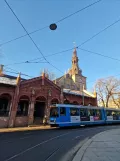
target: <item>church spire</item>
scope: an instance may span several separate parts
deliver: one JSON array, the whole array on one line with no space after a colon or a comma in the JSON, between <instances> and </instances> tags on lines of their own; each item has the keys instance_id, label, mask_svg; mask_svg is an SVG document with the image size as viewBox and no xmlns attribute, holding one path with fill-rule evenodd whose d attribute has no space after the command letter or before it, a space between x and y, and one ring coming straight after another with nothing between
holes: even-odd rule
<instances>
[{"instance_id":1,"label":"church spire","mask_svg":"<svg viewBox=\"0 0 120 161\"><path fill-rule=\"evenodd\" d=\"M77 56L76 46L73 51L73 57Z\"/></svg>"},{"instance_id":2,"label":"church spire","mask_svg":"<svg viewBox=\"0 0 120 161\"><path fill-rule=\"evenodd\" d=\"M79 68L78 62L79 60L77 56L77 53L76 46L73 51L72 62L72 75L79 74L77 75L81 75L81 71L82 72Z\"/></svg>"}]
</instances>

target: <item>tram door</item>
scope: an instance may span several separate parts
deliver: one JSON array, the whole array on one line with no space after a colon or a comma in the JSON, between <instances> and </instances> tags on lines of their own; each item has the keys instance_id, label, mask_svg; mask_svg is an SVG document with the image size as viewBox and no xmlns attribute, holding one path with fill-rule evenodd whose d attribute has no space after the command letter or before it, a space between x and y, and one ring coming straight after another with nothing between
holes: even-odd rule
<instances>
[{"instance_id":1,"label":"tram door","mask_svg":"<svg viewBox=\"0 0 120 161\"><path fill-rule=\"evenodd\" d=\"M64 107L60 107L60 122L69 122L68 111L68 109Z\"/></svg>"}]
</instances>

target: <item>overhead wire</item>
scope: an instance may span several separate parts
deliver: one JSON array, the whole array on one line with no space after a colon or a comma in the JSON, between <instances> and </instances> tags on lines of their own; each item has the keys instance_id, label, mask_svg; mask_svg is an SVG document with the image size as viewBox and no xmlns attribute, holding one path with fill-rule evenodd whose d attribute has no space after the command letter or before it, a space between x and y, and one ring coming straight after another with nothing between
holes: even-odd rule
<instances>
[{"instance_id":1,"label":"overhead wire","mask_svg":"<svg viewBox=\"0 0 120 161\"><path fill-rule=\"evenodd\" d=\"M120 60L112 57L106 56L102 54L94 52L84 49L83 49L79 47L83 45L92 39L97 36L101 33L106 30L120 21L120 19L118 19L118 20L108 26L102 30L100 31L96 34L91 37L76 47L79 48L77 49L83 50L87 52L102 56L112 59L120 61ZM58 54L68 51L72 50L73 48L69 49L68 49L60 52L45 56L46 57ZM59 69L52 65L52 66L61 72ZM29 63L33 63L35 62L31 62ZM40 57L39 59L41 59ZM25 63L24 61L23 63ZM37 61L36 63L38 63ZM6 1L7 0L5 0L5 1ZM28 34L29 34L29 33L28 32ZM38 59L38 58L37 57L37 59ZM27 61L26 62L27 64ZM63 72L62 71L62 73L63 73Z\"/></svg>"},{"instance_id":2,"label":"overhead wire","mask_svg":"<svg viewBox=\"0 0 120 161\"><path fill-rule=\"evenodd\" d=\"M20 20L15 13L7 1L8 0L4 0L9 8L16 18L26 33L26 35L28 35L31 40L41 54L46 61L48 63L53 67L59 71L61 72L61 70L59 69L49 62L48 62L46 58L38 47L37 45L32 38L24 26L21 22ZM57 23L58 23L66 19L67 18L72 16L77 13L82 11L91 6L103 0L99 0L95 2L77 11L63 18L56 22ZM33 62L27 61L24 63L40 63L38 62ZM22 63L18 63L16 64L20 64ZM48 26L44 27L45 28Z\"/></svg>"},{"instance_id":3,"label":"overhead wire","mask_svg":"<svg viewBox=\"0 0 120 161\"><path fill-rule=\"evenodd\" d=\"M79 49L80 49L80 47L90 41L97 36L108 29L113 26L119 22L120 22L120 17L119 19L115 21L106 27L95 34L86 40L82 42L82 43L77 46L75 47ZM68 48L70 49L63 50L59 52L54 53L49 55L44 56L47 57L59 54L73 50L75 48ZM98 55L100 56L100 55L105 57L109 57L111 59L118 60L119 62L119 59L112 57L101 54L97 53L99 54L96 53ZM40 57L38 58L36 58L29 61L39 60L37 59L43 59ZM85 49L84 49L81 49L85 51L86 50L87 53L89 51ZM26 63L26 61L24 62L20 62L20 64L25 63ZM90 51L92 52L90 53L94 53L95 55L95 52ZM14 64L9 64L12 65Z\"/></svg>"},{"instance_id":4,"label":"overhead wire","mask_svg":"<svg viewBox=\"0 0 120 161\"><path fill-rule=\"evenodd\" d=\"M35 63L33 61L39 60L43 59L43 57L40 57L36 58L28 60L21 62L9 64L3 65L6 66L19 64L23 64L28 62L33 63ZM45 55L45 57L49 57L63 53L69 51L73 50L75 48L71 48L66 50L65 50L51 54L47 55ZM44 62L40 62L40 61L37 63L46 63Z\"/></svg>"},{"instance_id":5,"label":"overhead wire","mask_svg":"<svg viewBox=\"0 0 120 161\"><path fill-rule=\"evenodd\" d=\"M44 56L44 55L39 48L35 42L29 34L28 32L22 23L13 10L7 1L8 0L4 0L8 7L11 11L18 21L19 23L22 27L30 39L33 43L37 49L41 54L45 60L49 63L45 57Z\"/></svg>"},{"instance_id":6,"label":"overhead wire","mask_svg":"<svg viewBox=\"0 0 120 161\"><path fill-rule=\"evenodd\" d=\"M111 59L117 61L119 61L120 63L120 59L119 59L105 55L104 55L100 53L89 50L84 49L82 48L78 48L78 49L92 54L100 56Z\"/></svg>"},{"instance_id":7,"label":"overhead wire","mask_svg":"<svg viewBox=\"0 0 120 161\"><path fill-rule=\"evenodd\" d=\"M20 72L18 72L18 71L8 67L5 67L5 70L3 71L16 74L22 73L20 74L31 78L34 77ZM7 71L9 70L13 70L11 71ZM7 68L8 70L6 70Z\"/></svg>"},{"instance_id":8,"label":"overhead wire","mask_svg":"<svg viewBox=\"0 0 120 161\"><path fill-rule=\"evenodd\" d=\"M18 21L19 23L22 27L28 36L35 46L44 59L47 63L56 69L60 72L61 72L61 70L60 70L47 60L43 53L42 53L40 49L32 38L29 34L28 32L22 23L13 10L7 1L8 0L4 0L7 5L11 11ZM64 72L62 72L62 73L63 73Z\"/></svg>"},{"instance_id":9,"label":"overhead wire","mask_svg":"<svg viewBox=\"0 0 120 161\"><path fill-rule=\"evenodd\" d=\"M83 45L97 36L108 29L109 28L116 24L116 23L120 22L120 17L119 19L115 21L111 24L106 27L98 32L88 39L76 47L79 47Z\"/></svg>"},{"instance_id":10,"label":"overhead wire","mask_svg":"<svg viewBox=\"0 0 120 161\"><path fill-rule=\"evenodd\" d=\"M100 2L101 1L103 0L99 0L97 1L96 1L86 6L81 9L80 9L73 13L68 15L69 16L66 16L59 20L55 22L56 24L61 22L62 21L63 21L68 18L86 9ZM35 33L41 30L45 29L49 27L49 25L47 25L39 29L35 30L31 32L29 32L29 33L15 38L0 44L0 46L3 46L4 45L12 42L22 38L28 36L28 34L30 35ZM5 0L5 1L6 1L7 0ZM9 5L9 4L8 3L8 5Z\"/></svg>"},{"instance_id":11,"label":"overhead wire","mask_svg":"<svg viewBox=\"0 0 120 161\"><path fill-rule=\"evenodd\" d=\"M19 74L19 72L10 71L8 70L3 70L6 72L15 74ZM26 76L30 78L33 78L33 76L30 76L26 74L22 73L21 74L21 75Z\"/></svg>"},{"instance_id":12,"label":"overhead wire","mask_svg":"<svg viewBox=\"0 0 120 161\"><path fill-rule=\"evenodd\" d=\"M94 5L100 2L101 1L103 0L99 0L97 1L96 1L86 6L81 9L80 9L73 13L68 15L68 16L65 17L55 22L58 23L76 14Z\"/></svg>"},{"instance_id":13,"label":"overhead wire","mask_svg":"<svg viewBox=\"0 0 120 161\"><path fill-rule=\"evenodd\" d=\"M119 19L115 21L106 27L95 34L86 40L81 43L81 44L76 47L76 48L80 48L80 47L88 42L100 34L105 31L119 22L120 22L120 17ZM73 50L75 48L71 48L58 52L48 55L44 56L47 57L59 54L69 51ZM31 59L30 61L39 60L37 59L42 59L40 56L39 58ZM17 63L13 63L15 64L19 64L28 63L26 62L30 60L28 60L24 62ZM110 59L116 59L117 61L117 58L113 58L113 57ZM101 56L103 55L102 53ZM13 64L9 64L12 65L13 65ZM85 48L84 50L86 50ZM99 53L98 55L100 55ZM106 55L105 57L107 57Z\"/></svg>"}]
</instances>

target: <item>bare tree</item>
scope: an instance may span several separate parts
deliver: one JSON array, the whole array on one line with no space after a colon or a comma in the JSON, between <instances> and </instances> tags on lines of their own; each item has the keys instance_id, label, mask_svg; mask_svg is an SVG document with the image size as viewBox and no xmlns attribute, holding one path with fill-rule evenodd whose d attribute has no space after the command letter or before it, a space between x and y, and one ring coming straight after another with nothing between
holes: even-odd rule
<instances>
[{"instance_id":1,"label":"bare tree","mask_svg":"<svg viewBox=\"0 0 120 161\"><path fill-rule=\"evenodd\" d=\"M119 93L120 89L120 80L114 77L108 77L110 78L106 78L100 79L96 82L95 87L97 94L98 98L98 102L101 104L103 105L101 106L108 107L110 99L111 99L115 101L115 96L114 98L115 94L117 97L117 93Z\"/></svg>"},{"instance_id":2,"label":"bare tree","mask_svg":"<svg viewBox=\"0 0 120 161\"><path fill-rule=\"evenodd\" d=\"M120 108L120 93L115 93L117 94L112 95L112 100L117 107Z\"/></svg>"},{"instance_id":3,"label":"bare tree","mask_svg":"<svg viewBox=\"0 0 120 161\"><path fill-rule=\"evenodd\" d=\"M45 69L40 71L40 74L41 76L44 71L46 77L50 80L54 80L55 78L55 74L51 71L47 70L49 69Z\"/></svg>"}]
</instances>

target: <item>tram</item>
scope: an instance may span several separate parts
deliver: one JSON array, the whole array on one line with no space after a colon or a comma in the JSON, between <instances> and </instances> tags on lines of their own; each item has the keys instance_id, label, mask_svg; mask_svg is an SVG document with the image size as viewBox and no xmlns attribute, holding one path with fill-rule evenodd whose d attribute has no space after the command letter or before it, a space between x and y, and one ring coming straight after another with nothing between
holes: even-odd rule
<instances>
[{"instance_id":1,"label":"tram","mask_svg":"<svg viewBox=\"0 0 120 161\"><path fill-rule=\"evenodd\" d=\"M57 105L52 105L50 108L50 118L49 123L53 128L53 126L60 127L74 126L89 125L105 124L120 123L120 109L113 109L100 107L86 106L79 105L61 104L55 104Z\"/></svg>"}]
</instances>

